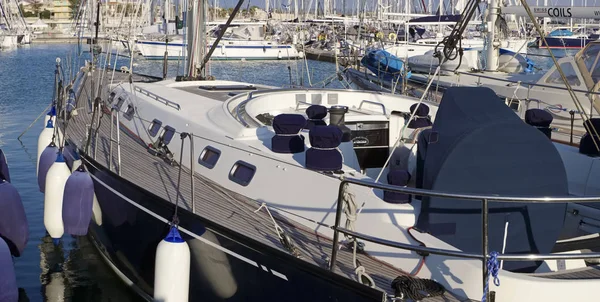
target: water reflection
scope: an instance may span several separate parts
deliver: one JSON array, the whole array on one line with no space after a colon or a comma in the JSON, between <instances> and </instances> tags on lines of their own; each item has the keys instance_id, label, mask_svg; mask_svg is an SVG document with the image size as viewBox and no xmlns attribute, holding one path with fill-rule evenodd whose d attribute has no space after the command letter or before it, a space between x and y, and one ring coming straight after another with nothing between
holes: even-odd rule
<instances>
[{"instance_id":1,"label":"water reflection","mask_svg":"<svg viewBox=\"0 0 600 302\"><path fill-rule=\"evenodd\" d=\"M53 302L74 301L139 301L138 297L122 284L118 278L103 262L101 256L87 237L64 237L58 246L54 245L50 236L46 235L38 246L40 253L40 273L41 293L43 301ZM20 299L20 301L30 301L26 300Z\"/></svg>"}]
</instances>

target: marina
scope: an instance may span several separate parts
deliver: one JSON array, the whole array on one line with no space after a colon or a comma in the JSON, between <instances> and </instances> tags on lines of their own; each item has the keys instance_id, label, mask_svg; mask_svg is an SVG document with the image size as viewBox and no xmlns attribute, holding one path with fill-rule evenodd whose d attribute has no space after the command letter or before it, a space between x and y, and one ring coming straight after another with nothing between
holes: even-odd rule
<instances>
[{"instance_id":1,"label":"marina","mask_svg":"<svg viewBox=\"0 0 600 302\"><path fill-rule=\"evenodd\" d=\"M0 87L5 94L0 100L0 302L41 301L426 301L596 301L594 291L600 283L600 191L596 179L600 149L598 92L600 51L596 13L578 6L551 7L519 1L361 1L343 4L327 1L252 4L241 0L222 8L217 1L170 1L37 3L0 0Z\"/></svg>"}]
</instances>

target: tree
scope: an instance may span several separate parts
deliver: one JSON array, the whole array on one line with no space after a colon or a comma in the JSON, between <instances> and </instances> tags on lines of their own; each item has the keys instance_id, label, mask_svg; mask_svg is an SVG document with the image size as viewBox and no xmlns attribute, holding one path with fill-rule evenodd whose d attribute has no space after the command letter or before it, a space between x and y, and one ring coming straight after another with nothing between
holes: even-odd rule
<instances>
[{"instance_id":1,"label":"tree","mask_svg":"<svg viewBox=\"0 0 600 302\"><path fill-rule=\"evenodd\" d=\"M254 17L257 12L259 9L259 7L255 6L251 6L249 9L250 16Z\"/></svg>"},{"instance_id":2,"label":"tree","mask_svg":"<svg viewBox=\"0 0 600 302\"><path fill-rule=\"evenodd\" d=\"M69 7L71 11L72 18L76 18L79 8L80 4L80 0L69 0Z\"/></svg>"},{"instance_id":3,"label":"tree","mask_svg":"<svg viewBox=\"0 0 600 302\"><path fill-rule=\"evenodd\" d=\"M52 13L48 10L44 9L39 15L39 18L44 19L50 19L52 15Z\"/></svg>"},{"instance_id":4,"label":"tree","mask_svg":"<svg viewBox=\"0 0 600 302\"><path fill-rule=\"evenodd\" d=\"M36 15L40 18L41 18L41 14L40 13L42 12L43 2L40 0L32 0L31 3L31 9L35 15Z\"/></svg>"}]
</instances>

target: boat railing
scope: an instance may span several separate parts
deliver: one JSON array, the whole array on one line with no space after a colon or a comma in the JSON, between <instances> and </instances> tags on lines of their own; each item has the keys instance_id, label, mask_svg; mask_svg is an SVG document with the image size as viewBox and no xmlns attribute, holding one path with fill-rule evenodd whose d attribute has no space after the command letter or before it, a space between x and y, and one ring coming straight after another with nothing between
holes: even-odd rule
<instances>
[{"instance_id":1,"label":"boat railing","mask_svg":"<svg viewBox=\"0 0 600 302\"><path fill-rule=\"evenodd\" d=\"M488 206L490 202L529 203L577 203L600 202L600 196L588 197L535 197L488 195L455 193L435 191L406 187L395 186L371 181L343 178L340 183L338 195L335 222L333 228L334 234L332 252L329 264L329 270L334 270L340 243L339 239L340 233L373 243L399 249L467 259L478 259L482 261L483 289L488 277L488 268L487 263L490 256L488 242ZM436 197L480 201L482 205L482 254L471 253L455 250L441 249L398 242L368 235L340 227L344 204L344 197L348 184L402 193L414 196ZM600 258L600 253L562 254L506 254L502 253L495 258L499 260L522 261L590 259Z\"/></svg>"},{"instance_id":2,"label":"boat railing","mask_svg":"<svg viewBox=\"0 0 600 302\"><path fill-rule=\"evenodd\" d=\"M362 90L334 89L320 88L282 88L278 89L260 90L245 93L247 94L239 94L234 96L227 100L226 107L230 114L246 128L261 126L251 118L249 120L245 119L250 116L246 113L245 106L255 98L264 94L274 94L297 93L295 94L303 93L318 92L322 93L324 92L329 93L352 92L369 93L384 94L379 92L366 92ZM305 105L309 106L315 104L304 101L297 100L295 110L298 110L301 105ZM368 101L362 101L365 102L372 103L379 106L382 106L384 114L386 113L384 105L379 103ZM239 101L240 99L244 100Z\"/></svg>"},{"instance_id":3,"label":"boat railing","mask_svg":"<svg viewBox=\"0 0 600 302\"><path fill-rule=\"evenodd\" d=\"M134 90L139 92L157 101L175 109L180 110L181 110L181 108L179 104L175 102L169 100L155 94L145 89L141 88L137 86L134 86Z\"/></svg>"},{"instance_id":4,"label":"boat railing","mask_svg":"<svg viewBox=\"0 0 600 302\"><path fill-rule=\"evenodd\" d=\"M529 89L536 87L561 90L566 90L566 87L560 87L530 82L512 80L499 78L497 77L484 75L480 73L475 72L471 72L457 71L450 69L441 68L440 71L448 72L460 75L464 75L478 78L477 85L479 86L484 85L481 83L481 79L488 79L507 83L514 84L518 84L514 87L520 86L527 87L529 97ZM572 89L572 91L584 93L592 95L599 95L600 91L595 92L593 91L577 89ZM431 67L426 64L416 64L417 66L426 67ZM415 82L419 83L421 82L411 78L406 80Z\"/></svg>"}]
</instances>

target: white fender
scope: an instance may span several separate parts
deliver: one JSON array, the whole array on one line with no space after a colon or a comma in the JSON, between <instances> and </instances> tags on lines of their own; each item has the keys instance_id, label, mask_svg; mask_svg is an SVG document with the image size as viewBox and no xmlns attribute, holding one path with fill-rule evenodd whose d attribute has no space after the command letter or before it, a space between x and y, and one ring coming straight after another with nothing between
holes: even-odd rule
<instances>
[{"instance_id":1,"label":"white fender","mask_svg":"<svg viewBox=\"0 0 600 302\"><path fill-rule=\"evenodd\" d=\"M44 226L52 238L56 241L62 237L64 233L64 229L62 217L62 207L65 184L71 173L64 159L63 155L60 151L55 162L48 171L46 178L46 185L44 200Z\"/></svg>"},{"instance_id":2,"label":"white fender","mask_svg":"<svg viewBox=\"0 0 600 302\"><path fill-rule=\"evenodd\" d=\"M155 262L154 297L155 301L170 302L187 302L189 298L190 262L190 250L188 245L181 237L176 227L172 227L167 237L160 242L157 247Z\"/></svg>"}]
</instances>

